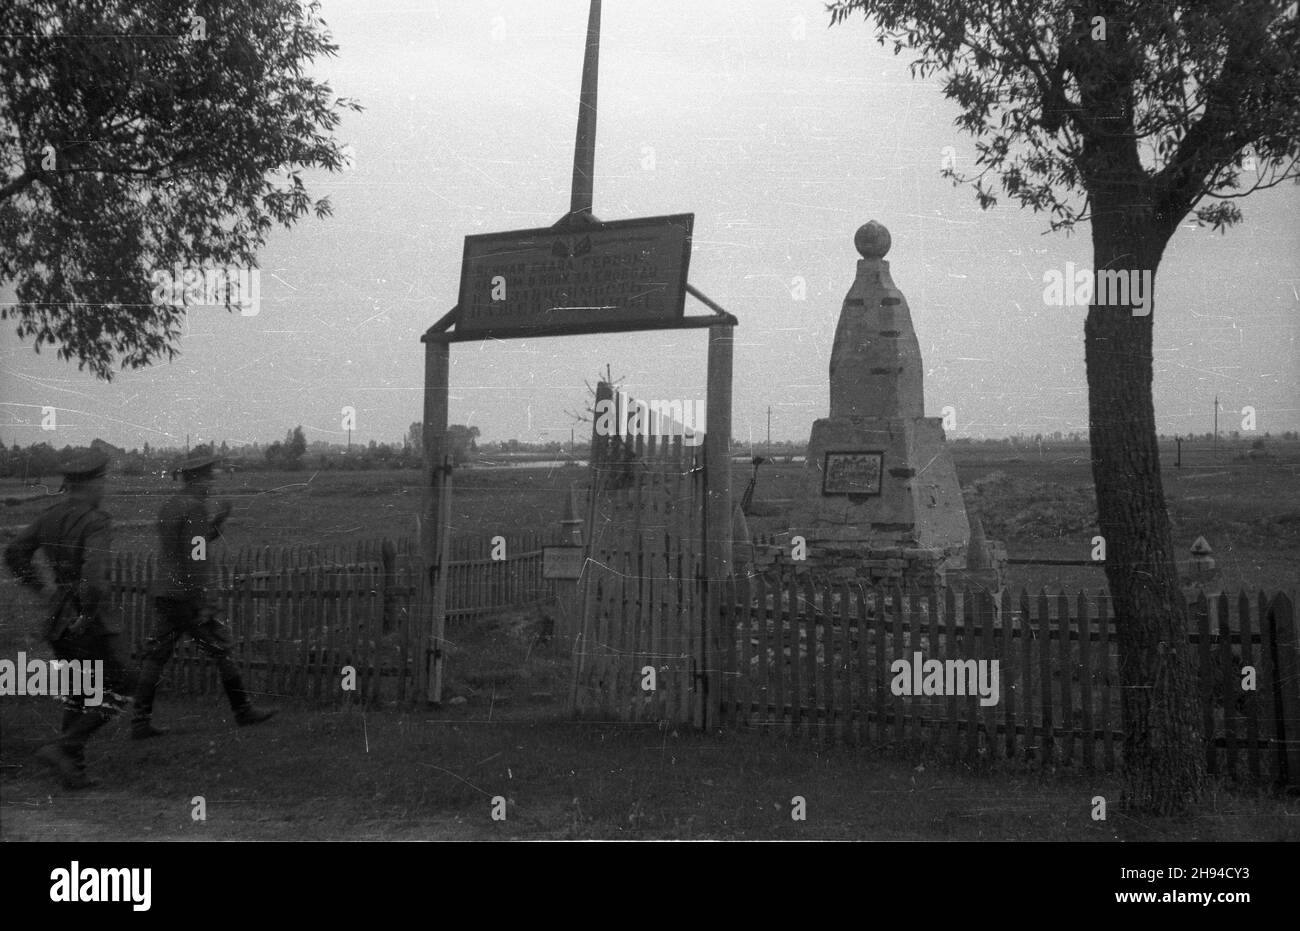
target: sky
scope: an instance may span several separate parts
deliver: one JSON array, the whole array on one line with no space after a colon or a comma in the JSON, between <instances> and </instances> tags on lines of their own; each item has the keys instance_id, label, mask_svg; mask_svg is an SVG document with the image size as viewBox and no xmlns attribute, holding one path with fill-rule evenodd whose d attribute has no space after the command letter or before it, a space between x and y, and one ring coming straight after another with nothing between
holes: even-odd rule
<instances>
[{"instance_id":1,"label":"sky","mask_svg":"<svg viewBox=\"0 0 1300 931\"><path fill-rule=\"evenodd\" d=\"M907 56L879 46L860 17L831 29L822 2L605 2L603 6L593 214L603 220L694 213L690 283L738 318L733 383L733 436L762 441L770 406L772 439L806 442L814 420L829 413L828 363L841 303L855 275L854 231L871 219L890 229L892 278L908 299L924 362L926 413L954 408L949 437L994 437L1087 429L1082 322L1087 308L1046 306L1044 271L1091 267L1089 230L1050 234L1046 219L1005 201L983 212L972 191L939 176L946 154L961 168L973 165L973 141L952 125L958 109L942 97L940 78L911 80ZM0 331L0 441L82 446L97 437L122 447L271 442L301 424L309 441L344 442L343 408L357 411L353 442L397 442L422 414L423 332L456 304L464 236L551 225L567 211L587 9L585 0L471 2L467 0L324 0L321 11L340 50L313 72L367 109L346 116L336 135L356 153L348 172L306 174L310 193L330 197L334 215L275 230L261 256L261 310L248 317L211 307L190 310L177 359L102 381L19 340L8 320ZM1287 185L1241 201L1246 220L1225 235L1186 222L1171 241L1159 271L1155 310L1155 407L1161 433L1207 433L1219 397L1221 429L1231 431L1250 405L1259 433L1300 429L1300 186ZM482 440L566 441L606 364L630 394L646 399L704 398L707 330L455 343L451 347L450 422L479 426ZM56 408L56 430L41 430L44 407ZM687 314L708 312L688 297Z\"/></svg>"}]
</instances>

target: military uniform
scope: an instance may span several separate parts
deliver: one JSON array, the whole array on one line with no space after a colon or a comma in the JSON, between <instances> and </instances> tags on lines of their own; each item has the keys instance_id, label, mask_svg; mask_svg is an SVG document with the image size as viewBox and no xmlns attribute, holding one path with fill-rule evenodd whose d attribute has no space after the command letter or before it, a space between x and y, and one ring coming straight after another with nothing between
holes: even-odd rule
<instances>
[{"instance_id":1,"label":"military uniform","mask_svg":"<svg viewBox=\"0 0 1300 931\"><path fill-rule=\"evenodd\" d=\"M89 737L122 710L133 687L119 628L108 609L111 519L98 507L101 490L87 490L87 485L105 474L109 460L100 450L72 458L60 470L66 479L65 497L39 516L4 551L4 561L22 584L43 592L42 577L32 561L37 551L42 549L56 579L49 610L41 632L58 660L103 661L103 701L97 706L86 706L84 695L65 696L60 739L39 749L37 757L58 770L68 788L82 788L95 784L85 773L84 747Z\"/></svg>"},{"instance_id":2,"label":"military uniform","mask_svg":"<svg viewBox=\"0 0 1300 931\"><path fill-rule=\"evenodd\" d=\"M219 605L209 590L212 577L205 547L219 536L226 511L221 512L215 520L209 517L205 493L196 490L218 460L214 457L193 457L176 469L186 481L186 488L169 498L161 508L157 525L160 547L159 564L154 593L157 620L153 635L146 641L131 735L138 740L166 733L151 724L155 690L176 646L183 636L190 635L202 652L217 662L220 677L236 719L242 725L261 723L275 712L255 708L243 687L239 668L230 655L234 643L228 626L219 618Z\"/></svg>"}]
</instances>

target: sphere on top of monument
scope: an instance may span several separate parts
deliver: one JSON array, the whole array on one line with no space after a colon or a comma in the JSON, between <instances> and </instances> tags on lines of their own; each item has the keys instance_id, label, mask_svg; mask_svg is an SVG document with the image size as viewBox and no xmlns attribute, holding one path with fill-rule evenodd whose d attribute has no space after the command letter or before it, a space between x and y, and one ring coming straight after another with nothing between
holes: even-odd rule
<instances>
[{"instance_id":1,"label":"sphere on top of monument","mask_svg":"<svg viewBox=\"0 0 1300 931\"><path fill-rule=\"evenodd\" d=\"M854 238L854 243L857 250L863 258L872 259L882 259L890 249L892 242L890 233L884 225L876 221L872 220L861 226L856 232Z\"/></svg>"}]
</instances>

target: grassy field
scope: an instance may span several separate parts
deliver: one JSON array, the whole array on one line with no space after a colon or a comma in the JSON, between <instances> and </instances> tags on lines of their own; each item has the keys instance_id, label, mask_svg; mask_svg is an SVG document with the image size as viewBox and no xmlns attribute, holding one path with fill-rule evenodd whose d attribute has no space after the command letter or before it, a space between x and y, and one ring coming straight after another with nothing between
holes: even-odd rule
<instances>
[{"instance_id":1,"label":"grassy field","mask_svg":"<svg viewBox=\"0 0 1300 931\"><path fill-rule=\"evenodd\" d=\"M233 728L223 698L162 695L156 719L175 733L144 745L130 742L120 721L91 743L90 767L105 785L87 793L65 793L32 759L33 750L53 736L58 711L48 699L0 698L0 839L324 839L685 838L938 840L1300 840L1300 800L1215 791L1198 817L1175 821L1134 821L1113 808L1105 823L1090 819L1091 797L1119 798L1115 779L1070 771L970 768L930 759L909 748L827 749L766 734L673 732L656 726L570 721L564 715L568 662L557 645L537 641L540 617L524 612L449 630L447 694L463 701L430 711L288 704L275 721L250 731ZM1273 459L1245 459L1245 449L1184 450L1184 468L1174 470L1172 450L1163 459L1176 546L1182 554L1198 534L1208 537L1222 568L1219 585L1273 590L1300 585L1300 448L1273 444ZM220 494L235 503L225 545L335 544L415 533L421 491L416 472L245 473L223 476ZM954 446L960 479L992 538L1003 540L1013 556L1086 557L1095 522L1087 451L1068 447L1023 449ZM586 478L582 469L464 470L455 475L454 531L491 536L554 527L569 484ZM153 549L153 516L174 485L166 479L115 477L110 503L118 550ZM800 464L772 464L760 470L755 528L781 530L784 511L804 481ZM0 579L0 657L35 648L33 606L5 573ZM1105 583L1096 569L1015 568L1014 585L1097 589ZM0 507L0 545L41 511L43 501ZM191 821L191 799L200 794L208 802L207 822ZM807 821L790 819L792 797L807 801ZM505 821L490 818L493 797L507 798ZM31 493L11 483L0 486L0 500ZM737 466L734 493L740 497L751 469Z\"/></svg>"},{"instance_id":2,"label":"grassy field","mask_svg":"<svg viewBox=\"0 0 1300 931\"><path fill-rule=\"evenodd\" d=\"M420 474L416 470L303 472L242 472L221 476L214 495L230 500L234 509L225 529L226 546L333 545L387 537L416 536L421 497ZM562 513L561 491L569 481L583 481L585 469L554 469L466 470L455 475L452 533L511 534L555 525ZM154 549L156 515L165 498L180 488L176 482L153 476L129 477L111 476L106 507L114 516L114 547L123 551ZM0 509L0 542L37 514L47 505L40 499ZM13 498L23 493L13 481L0 481L0 498Z\"/></svg>"},{"instance_id":3,"label":"grassy field","mask_svg":"<svg viewBox=\"0 0 1300 931\"><path fill-rule=\"evenodd\" d=\"M1184 560L1195 537L1204 535L1212 546L1220 571L1213 587L1278 590L1300 588L1300 443L1270 442L1270 459L1248 459L1248 443L1226 444L1219 450L1184 445L1183 468L1175 468L1172 448L1161 453L1177 557ZM415 536L422 492L417 471L245 472L222 476L218 494L231 500L235 510L226 528L225 545L232 548L286 545L332 545L382 537ZM1060 444L1040 449L956 444L952 448L969 507L981 515L988 537L1004 541L1011 556L1087 559L1097 524L1087 448ZM588 474L581 468L458 470L454 479L452 533L490 536L556 528L570 483L582 488ZM108 507L114 516L115 547L122 551L154 549L154 520L162 500L178 486L166 478L113 476ZM761 467L751 528L756 532L785 530L785 513L792 498L803 492L805 477L802 464L776 463ZM1105 584L1101 571L1088 567L1014 567L1009 580L1016 586L1097 590ZM46 505L40 499L0 509L0 544ZM739 501L752 470L738 463L733 473L733 492ZM0 501L34 493L12 481L0 481Z\"/></svg>"}]
</instances>

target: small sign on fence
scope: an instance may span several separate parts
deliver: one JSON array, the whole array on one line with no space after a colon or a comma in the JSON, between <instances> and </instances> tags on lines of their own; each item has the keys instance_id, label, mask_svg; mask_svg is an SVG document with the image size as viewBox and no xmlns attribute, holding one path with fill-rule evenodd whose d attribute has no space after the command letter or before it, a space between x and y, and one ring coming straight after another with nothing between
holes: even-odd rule
<instances>
[{"instance_id":1,"label":"small sign on fence","mask_svg":"<svg viewBox=\"0 0 1300 931\"><path fill-rule=\"evenodd\" d=\"M543 579L564 579L575 580L580 578L585 560L585 546L557 545L543 547Z\"/></svg>"}]
</instances>

